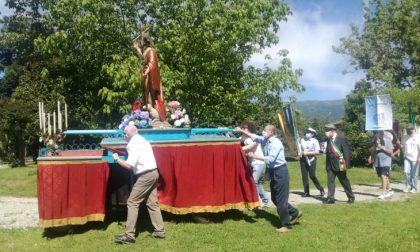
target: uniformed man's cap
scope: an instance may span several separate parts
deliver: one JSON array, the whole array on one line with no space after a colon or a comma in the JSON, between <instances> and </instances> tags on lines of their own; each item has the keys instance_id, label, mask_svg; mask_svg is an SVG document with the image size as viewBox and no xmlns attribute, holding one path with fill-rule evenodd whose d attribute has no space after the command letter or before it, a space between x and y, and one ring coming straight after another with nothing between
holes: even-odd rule
<instances>
[{"instance_id":1,"label":"uniformed man's cap","mask_svg":"<svg viewBox=\"0 0 420 252\"><path fill-rule=\"evenodd\" d=\"M317 133L316 130L313 129L313 128L309 128L308 127L307 132L313 133L315 135Z\"/></svg>"},{"instance_id":2,"label":"uniformed man's cap","mask_svg":"<svg viewBox=\"0 0 420 252\"><path fill-rule=\"evenodd\" d=\"M330 130L336 130L336 126L333 124L327 124L326 126L325 124L325 129Z\"/></svg>"}]
</instances>

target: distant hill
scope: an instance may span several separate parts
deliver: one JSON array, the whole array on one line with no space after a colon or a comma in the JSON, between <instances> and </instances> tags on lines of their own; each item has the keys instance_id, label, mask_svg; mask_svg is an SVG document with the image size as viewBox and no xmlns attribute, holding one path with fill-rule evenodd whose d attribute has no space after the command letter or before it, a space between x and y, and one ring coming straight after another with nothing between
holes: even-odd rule
<instances>
[{"instance_id":1,"label":"distant hill","mask_svg":"<svg viewBox=\"0 0 420 252\"><path fill-rule=\"evenodd\" d=\"M331 120L335 120L343 117L345 112L344 107L344 99L339 100L335 100L319 101L314 100L300 101L296 101L296 106L303 114L306 119L314 118L319 117L323 118L327 117Z\"/></svg>"}]
</instances>

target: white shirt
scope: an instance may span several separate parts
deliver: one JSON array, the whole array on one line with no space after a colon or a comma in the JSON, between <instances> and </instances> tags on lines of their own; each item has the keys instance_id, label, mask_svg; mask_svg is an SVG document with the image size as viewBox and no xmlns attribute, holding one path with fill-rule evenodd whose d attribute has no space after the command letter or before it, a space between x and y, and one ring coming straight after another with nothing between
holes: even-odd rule
<instances>
[{"instance_id":1,"label":"white shirt","mask_svg":"<svg viewBox=\"0 0 420 252\"><path fill-rule=\"evenodd\" d=\"M415 133L412 134L414 135L408 136L409 135L404 135L402 141L403 149L405 158L411 161L417 161L420 149L420 140L419 136Z\"/></svg>"},{"instance_id":2,"label":"white shirt","mask_svg":"<svg viewBox=\"0 0 420 252\"><path fill-rule=\"evenodd\" d=\"M249 152L253 152L256 155L262 157L264 156L261 146L261 144L257 143L257 145L251 149L250 148ZM246 136L242 138L241 139L245 146L246 146L253 143L254 142L250 137L246 137ZM251 159L251 166L259 164L264 164L264 161L256 159Z\"/></svg>"},{"instance_id":3,"label":"white shirt","mask_svg":"<svg viewBox=\"0 0 420 252\"><path fill-rule=\"evenodd\" d=\"M132 137L127 145L128 157L126 161L129 165L133 167L133 173L136 175L147 171L152 170L157 168L156 162L152 148L149 142L148 142L141 136L137 134Z\"/></svg>"}]
</instances>

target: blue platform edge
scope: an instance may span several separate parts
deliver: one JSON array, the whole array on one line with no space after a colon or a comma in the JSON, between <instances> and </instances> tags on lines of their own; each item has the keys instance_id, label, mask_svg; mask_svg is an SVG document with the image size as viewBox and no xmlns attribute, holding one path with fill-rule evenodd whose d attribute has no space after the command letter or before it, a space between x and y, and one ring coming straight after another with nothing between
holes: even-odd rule
<instances>
[{"instance_id":1,"label":"blue platform edge","mask_svg":"<svg viewBox=\"0 0 420 252\"><path fill-rule=\"evenodd\" d=\"M170 141L168 142L177 141L205 141L224 140L228 141L233 139L224 135L225 133L234 131L234 129L226 128L174 128L172 129L139 129L138 132L148 141L152 143ZM123 135L123 130L107 130L99 129L97 130L69 130L62 132L67 135L103 135L104 137L101 142L101 144L113 145L114 144L120 144L125 142ZM114 163L112 156L112 152L108 152L107 155L102 157L103 160L107 160L110 163Z\"/></svg>"},{"instance_id":2,"label":"blue platform edge","mask_svg":"<svg viewBox=\"0 0 420 252\"><path fill-rule=\"evenodd\" d=\"M179 140L184 140L192 138L196 139L201 137L205 139L208 138L213 138L216 136L219 138L224 138L225 136L219 134L221 134L229 132L233 132L235 130L228 128L176 128L172 129L139 129L139 134L143 136L146 140L151 141ZM123 130L102 130L70 130L64 131L64 134L69 135L112 135L116 137L115 141L120 141L123 136Z\"/></svg>"}]
</instances>

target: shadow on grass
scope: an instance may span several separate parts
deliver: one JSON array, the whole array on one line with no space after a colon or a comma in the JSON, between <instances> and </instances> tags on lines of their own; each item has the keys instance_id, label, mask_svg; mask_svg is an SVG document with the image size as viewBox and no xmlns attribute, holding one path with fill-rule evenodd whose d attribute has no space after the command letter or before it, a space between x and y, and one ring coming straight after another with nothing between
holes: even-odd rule
<instances>
[{"instance_id":1,"label":"shadow on grass","mask_svg":"<svg viewBox=\"0 0 420 252\"><path fill-rule=\"evenodd\" d=\"M255 212L256 218L262 218L264 219L272 225L273 227L278 228L280 225L280 220L277 214L274 214L269 211L264 210L260 209L257 209L253 210L254 214Z\"/></svg>"},{"instance_id":2,"label":"shadow on grass","mask_svg":"<svg viewBox=\"0 0 420 252\"><path fill-rule=\"evenodd\" d=\"M125 205L115 207L106 214L104 222L89 222L83 225L71 225L45 229L42 236L47 239L52 239L70 235L76 235L83 234L92 230L107 230L111 224L116 223L124 229L127 216L127 210ZM239 210L229 210L225 212L215 213L201 213L178 215L173 214L162 211L163 221L177 224L188 223L204 224L217 223L222 223L227 220L241 221L245 221L249 223L253 223L257 221L251 216ZM146 206L143 203L140 208L138 218L136 230L136 238L139 233L146 232L152 233L154 229L149 216ZM274 224L279 224L275 222L278 218L272 214L262 210L254 210L257 218L264 218Z\"/></svg>"},{"instance_id":3,"label":"shadow on grass","mask_svg":"<svg viewBox=\"0 0 420 252\"><path fill-rule=\"evenodd\" d=\"M309 198L315 199L322 202L325 201L326 198L320 195L311 195L306 198ZM299 191L290 191L290 194L294 194L299 195L302 197L303 197L304 193L305 192Z\"/></svg>"}]
</instances>

